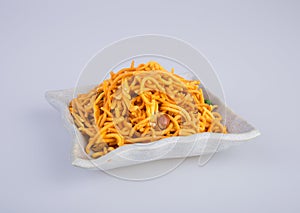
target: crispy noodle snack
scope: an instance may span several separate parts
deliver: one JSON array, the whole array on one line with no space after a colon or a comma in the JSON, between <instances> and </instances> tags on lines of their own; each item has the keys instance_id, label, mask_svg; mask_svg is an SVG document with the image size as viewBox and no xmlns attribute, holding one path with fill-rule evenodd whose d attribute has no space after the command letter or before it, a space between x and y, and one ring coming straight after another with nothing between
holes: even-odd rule
<instances>
[{"instance_id":1,"label":"crispy noodle snack","mask_svg":"<svg viewBox=\"0 0 300 213\"><path fill-rule=\"evenodd\" d=\"M126 144L149 142L172 136L184 136L204 132L227 133L226 127L221 123L222 117L219 113L214 111L217 106L212 104L208 101L204 100L202 89L199 88L200 82L193 80L187 80L175 74L173 69L169 72L156 62L151 61L145 64L141 64L135 67L133 61L129 68L122 69L116 73L111 72L109 78L86 94L81 94L70 102L69 109L73 117L75 124L81 133L87 138L88 142L85 148L86 153L92 157L97 158L117 148Z\"/></svg>"}]
</instances>

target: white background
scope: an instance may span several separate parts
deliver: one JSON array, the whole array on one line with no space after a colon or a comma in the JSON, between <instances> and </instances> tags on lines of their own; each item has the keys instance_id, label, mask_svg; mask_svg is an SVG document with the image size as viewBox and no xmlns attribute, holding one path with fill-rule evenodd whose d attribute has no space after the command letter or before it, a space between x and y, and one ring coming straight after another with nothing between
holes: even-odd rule
<instances>
[{"instance_id":1,"label":"white background","mask_svg":"<svg viewBox=\"0 0 300 213\"><path fill-rule=\"evenodd\" d=\"M6 1L0 0L0 45L1 139L0 212L142 212L299 212L300 183L299 120L299 69L300 5L298 1L121 1ZM204 167L197 167L197 158L188 159L179 167L168 175L147 182L134 182L120 180L98 171L89 171L71 166L70 156L71 144L70 137L64 128L57 112L48 105L44 98L44 91L74 87L80 72L87 61L100 49L112 42L124 37L145 33L153 33L171 35L185 40L204 53L213 65L222 83L228 105L236 112L252 123L262 132L261 136L244 145L219 153Z\"/></svg>"}]
</instances>

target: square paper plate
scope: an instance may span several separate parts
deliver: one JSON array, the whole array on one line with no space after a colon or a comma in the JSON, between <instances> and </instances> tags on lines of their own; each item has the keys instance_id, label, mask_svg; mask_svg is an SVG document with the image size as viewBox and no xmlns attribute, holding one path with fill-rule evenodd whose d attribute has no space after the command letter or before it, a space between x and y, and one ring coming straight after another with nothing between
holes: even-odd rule
<instances>
[{"instance_id":1,"label":"square paper plate","mask_svg":"<svg viewBox=\"0 0 300 213\"><path fill-rule=\"evenodd\" d=\"M218 111L220 111L226 115L226 124L229 134L209 133L200 133L188 136L181 136L162 139L151 143L138 145L134 144L122 146L97 159L92 159L85 154L83 147L85 148L86 140L77 129L73 122L73 119L68 109L69 103L73 99L74 89L52 91L46 92L46 98L50 104L60 112L66 128L68 129L72 136L73 141L72 164L75 166L92 169L98 169L107 170L127 166L134 165L155 160L175 158L181 158L211 154L224 150L231 146L241 144L248 140L256 137L261 133L246 121L237 115L224 105L218 98L208 91L206 91L211 101L218 106ZM92 87L81 89L81 92L88 92Z\"/></svg>"}]
</instances>

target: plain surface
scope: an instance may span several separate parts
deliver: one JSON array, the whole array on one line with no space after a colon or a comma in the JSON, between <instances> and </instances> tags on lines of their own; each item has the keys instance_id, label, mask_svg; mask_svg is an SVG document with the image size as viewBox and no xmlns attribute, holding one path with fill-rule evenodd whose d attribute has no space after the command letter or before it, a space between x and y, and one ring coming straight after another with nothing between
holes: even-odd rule
<instances>
[{"instance_id":1,"label":"plain surface","mask_svg":"<svg viewBox=\"0 0 300 213\"><path fill-rule=\"evenodd\" d=\"M300 183L299 122L299 52L300 47L299 12L299 1L186 1L179 3L172 1L118 1L56 1L0 1L0 48L1 136L0 212L122 212L299 212ZM100 172L80 169L71 166L70 157L71 144L69 135L63 127L58 113L50 107L44 98L45 90L70 88L74 86L82 68L93 54L111 42L124 37L144 33L155 33L172 35L187 41L203 52L214 66L223 85L228 105L260 129L262 135L246 145L235 147L218 154L204 167L197 167L197 158L189 159L168 175L147 182L133 182L120 180Z\"/></svg>"}]
</instances>

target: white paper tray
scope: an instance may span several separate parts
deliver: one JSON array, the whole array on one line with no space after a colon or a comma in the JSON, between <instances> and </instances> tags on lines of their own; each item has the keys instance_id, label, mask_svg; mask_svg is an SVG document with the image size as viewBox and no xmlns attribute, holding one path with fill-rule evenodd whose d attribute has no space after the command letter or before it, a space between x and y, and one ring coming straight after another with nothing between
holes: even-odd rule
<instances>
[{"instance_id":1,"label":"white paper tray","mask_svg":"<svg viewBox=\"0 0 300 213\"><path fill-rule=\"evenodd\" d=\"M260 135L259 131L224 105L220 100L208 91L206 90L210 99L213 103L218 105L218 110L226 114L226 124L229 134L207 133L201 133L188 136L184 136L172 137L145 144L135 145L137 144L125 145L97 159L92 159L83 151L86 143L85 139L77 129L74 124L68 109L69 102L72 100L74 91L73 89L66 90L50 91L46 93L46 98L50 104L60 112L66 128L68 129L72 136L73 141L72 164L75 166L91 169L97 169L106 170L138 164L161 159L180 158L210 154L224 150L231 146L241 144L248 140L256 137ZM88 92L90 88L82 89L82 92Z\"/></svg>"}]
</instances>

